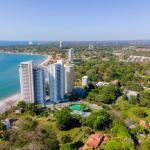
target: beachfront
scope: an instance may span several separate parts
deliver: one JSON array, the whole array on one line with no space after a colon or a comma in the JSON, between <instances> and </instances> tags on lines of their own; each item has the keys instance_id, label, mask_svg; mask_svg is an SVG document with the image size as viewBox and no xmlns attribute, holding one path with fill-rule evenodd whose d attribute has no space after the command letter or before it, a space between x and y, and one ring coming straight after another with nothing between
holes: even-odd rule
<instances>
[{"instance_id":1,"label":"beachfront","mask_svg":"<svg viewBox=\"0 0 150 150\"><path fill-rule=\"evenodd\" d=\"M19 100L20 102L20 93L18 93L13 95L12 95L4 99L0 100L0 113L3 113L4 112L13 106L15 106L18 102ZM49 56L50 57L46 57L48 58L44 60L40 65L40 66L44 66L43 67L47 64L48 64L49 60L50 62L51 57Z\"/></svg>"},{"instance_id":2,"label":"beachfront","mask_svg":"<svg viewBox=\"0 0 150 150\"><path fill-rule=\"evenodd\" d=\"M9 109L10 108L16 105L20 99L20 93L13 95L7 98L0 101L0 113L2 113Z\"/></svg>"}]
</instances>

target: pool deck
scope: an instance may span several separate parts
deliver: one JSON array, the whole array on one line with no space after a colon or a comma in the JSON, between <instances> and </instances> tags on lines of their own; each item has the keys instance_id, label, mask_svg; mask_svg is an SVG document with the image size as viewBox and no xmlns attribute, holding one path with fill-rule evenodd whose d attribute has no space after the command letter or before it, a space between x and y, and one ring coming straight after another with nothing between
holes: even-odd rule
<instances>
[{"instance_id":1,"label":"pool deck","mask_svg":"<svg viewBox=\"0 0 150 150\"><path fill-rule=\"evenodd\" d=\"M73 104L83 104L87 105L90 109L95 109L100 110L104 109L102 107L95 104L92 104L88 102L83 100L79 100L79 101L70 102L66 102L55 104L54 104L50 107L54 109L60 110L65 107L67 107Z\"/></svg>"}]
</instances>

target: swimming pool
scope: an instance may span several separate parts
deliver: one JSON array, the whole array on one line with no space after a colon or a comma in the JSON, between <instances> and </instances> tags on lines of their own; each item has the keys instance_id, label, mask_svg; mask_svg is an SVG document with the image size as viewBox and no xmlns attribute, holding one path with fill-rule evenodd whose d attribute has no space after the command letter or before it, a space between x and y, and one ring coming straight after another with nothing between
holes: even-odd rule
<instances>
[{"instance_id":1,"label":"swimming pool","mask_svg":"<svg viewBox=\"0 0 150 150\"><path fill-rule=\"evenodd\" d=\"M83 104L72 104L69 106L67 107L72 110L72 114L73 113L84 116L85 117L89 116L91 113L92 112L88 112L89 109L87 105Z\"/></svg>"},{"instance_id":2,"label":"swimming pool","mask_svg":"<svg viewBox=\"0 0 150 150\"><path fill-rule=\"evenodd\" d=\"M78 111L82 110L81 105L79 104L73 104L69 106L70 109L74 111L74 110L78 110Z\"/></svg>"}]
</instances>

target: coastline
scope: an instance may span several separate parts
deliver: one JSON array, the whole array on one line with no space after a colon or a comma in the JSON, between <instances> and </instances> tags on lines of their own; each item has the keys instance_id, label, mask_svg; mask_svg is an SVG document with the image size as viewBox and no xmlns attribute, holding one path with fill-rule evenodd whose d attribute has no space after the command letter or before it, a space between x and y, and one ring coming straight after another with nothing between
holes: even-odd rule
<instances>
[{"instance_id":1,"label":"coastline","mask_svg":"<svg viewBox=\"0 0 150 150\"><path fill-rule=\"evenodd\" d=\"M6 98L1 100L0 103L0 113L2 113L11 108L11 107L16 105L19 100L20 102L20 93L18 93L13 95L12 95Z\"/></svg>"},{"instance_id":2,"label":"coastline","mask_svg":"<svg viewBox=\"0 0 150 150\"><path fill-rule=\"evenodd\" d=\"M16 105L19 100L20 102L20 93L15 93L17 94L14 94L8 97L1 100L0 101L0 114L5 112L7 110L11 108L11 107ZM51 58L51 56L47 55L47 58L40 63L39 66L43 67L47 67L46 66L50 60ZM13 54L18 54L16 53L15 53ZM24 53L22 54L27 54L25 53ZM43 55L42 55L40 56L45 56Z\"/></svg>"},{"instance_id":3,"label":"coastline","mask_svg":"<svg viewBox=\"0 0 150 150\"><path fill-rule=\"evenodd\" d=\"M25 55L29 55L42 56L50 56L46 54L30 53L28 51L27 53L25 52L20 53L22 52L12 52L6 51L8 52L1 50L0 49L0 53L3 54L16 54Z\"/></svg>"}]
</instances>

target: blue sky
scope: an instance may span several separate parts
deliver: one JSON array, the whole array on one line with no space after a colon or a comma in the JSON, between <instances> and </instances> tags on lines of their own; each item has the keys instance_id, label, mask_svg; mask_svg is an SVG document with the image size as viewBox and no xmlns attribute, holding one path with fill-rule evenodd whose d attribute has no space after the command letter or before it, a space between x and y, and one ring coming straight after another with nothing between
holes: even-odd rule
<instances>
[{"instance_id":1,"label":"blue sky","mask_svg":"<svg viewBox=\"0 0 150 150\"><path fill-rule=\"evenodd\" d=\"M150 39L150 0L0 0L0 40L64 40L113 40Z\"/></svg>"}]
</instances>

